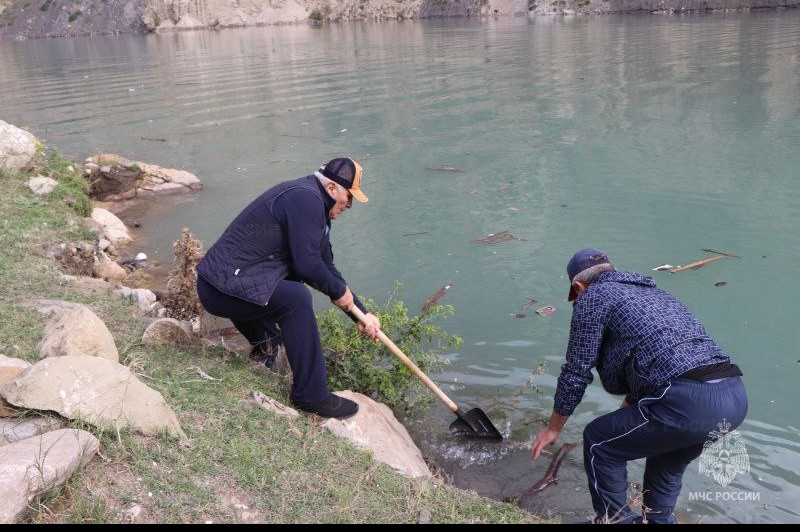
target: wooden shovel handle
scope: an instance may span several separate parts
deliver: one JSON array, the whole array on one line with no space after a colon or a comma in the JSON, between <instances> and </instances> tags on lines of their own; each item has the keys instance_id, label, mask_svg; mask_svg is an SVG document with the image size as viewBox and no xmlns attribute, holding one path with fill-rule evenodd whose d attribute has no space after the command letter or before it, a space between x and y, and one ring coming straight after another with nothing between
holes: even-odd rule
<instances>
[{"instance_id":1,"label":"wooden shovel handle","mask_svg":"<svg viewBox=\"0 0 800 532\"><path fill-rule=\"evenodd\" d=\"M381 331L378 331L378 337L383 344L431 390L439 399L447 405L449 409L455 413L458 411L458 406L424 373L417 366L411 359L406 356L398 346ZM365 315L357 306L353 305L350 311L360 322L366 324Z\"/></svg>"},{"instance_id":2,"label":"wooden shovel handle","mask_svg":"<svg viewBox=\"0 0 800 532\"><path fill-rule=\"evenodd\" d=\"M670 273L677 273L686 270L691 269L695 269L703 266L708 263L725 258L724 254L709 258L698 261L670 270Z\"/></svg>"}]
</instances>

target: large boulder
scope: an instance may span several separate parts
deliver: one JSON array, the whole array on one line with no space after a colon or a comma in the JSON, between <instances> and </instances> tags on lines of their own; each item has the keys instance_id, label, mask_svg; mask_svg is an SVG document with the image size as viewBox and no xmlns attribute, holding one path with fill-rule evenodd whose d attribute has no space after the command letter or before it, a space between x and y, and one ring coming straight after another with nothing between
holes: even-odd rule
<instances>
[{"instance_id":1,"label":"large boulder","mask_svg":"<svg viewBox=\"0 0 800 532\"><path fill-rule=\"evenodd\" d=\"M98 317L86 306L79 306L62 310L46 325L43 339L39 347L39 355L41 359L52 357L85 355L105 358L115 362L119 362L119 355L113 337L102 320Z\"/></svg>"},{"instance_id":2,"label":"large boulder","mask_svg":"<svg viewBox=\"0 0 800 532\"><path fill-rule=\"evenodd\" d=\"M0 120L0 170L6 170L14 172L18 172L30 168L33 162L36 153L37 141L33 135L12 125Z\"/></svg>"},{"instance_id":3,"label":"large boulder","mask_svg":"<svg viewBox=\"0 0 800 532\"><path fill-rule=\"evenodd\" d=\"M78 468L89 462L99 449L99 440L87 431L74 429L61 429L0 447L0 523L8 524L16 522L28 512L30 502L36 497L63 485Z\"/></svg>"},{"instance_id":4,"label":"large boulder","mask_svg":"<svg viewBox=\"0 0 800 532\"><path fill-rule=\"evenodd\" d=\"M359 403L359 410L355 416L344 420L328 419L321 425L336 435L346 439L358 446L371 451L376 460L385 463L402 475L413 478L420 477L432 477L432 473L425 462L420 451L414 443L404 426L398 422L391 410L386 405L374 401L365 395L347 390L335 392L336 394Z\"/></svg>"},{"instance_id":5,"label":"large boulder","mask_svg":"<svg viewBox=\"0 0 800 532\"><path fill-rule=\"evenodd\" d=\"M90 184L92 197L105 201L119 201L129 199L141 195L158 195L179 192L186 192L202 188L202 183L197 176L187 171L167 168L152 164L130 160L115 154L98 154L87 159L86 170Z\"/></svg>"},{"instance_id":6,"label":"large boulder","mask_svg":"<svg viewBox=\"0 0 800 532\"><path fill-rule=\"evenodd\" d=\"M10 383L0 389L0 395L10 404L24 408L54 411L70 419L79 419L99 427L109 429L131 429L146 435L156 435L164 431L184 441L188 440L174 413L164 400L162 395L139 381L127 367L107 359L88 356L69 356L43 359L29 368Z\"/></svg>"},{"instance_id":7,"label":"large boulder","mask_svg":"<svg viewBox=\"0 0 800 532\"><path fill-rule=\"evenodd\" d=\"M96 226L101 236L105 238L116 246L124 245L128 243L132 240L124 223L115 215L106 209L98 208L93 208L91 215L91 219Z\"/></svg>"},{"instance_id":8,"label":"large boulder","mask_svg":"<svg viewBox=\"0 0 800 532\"><path fill-rule=\"evenodd\" d=\"M193 334L190 323L177 320L173 318L161 318L154 321L148 326L143 335L142 342L146 345L181 345L186 346L199 343Z\"/></svg>"}]
</instances>

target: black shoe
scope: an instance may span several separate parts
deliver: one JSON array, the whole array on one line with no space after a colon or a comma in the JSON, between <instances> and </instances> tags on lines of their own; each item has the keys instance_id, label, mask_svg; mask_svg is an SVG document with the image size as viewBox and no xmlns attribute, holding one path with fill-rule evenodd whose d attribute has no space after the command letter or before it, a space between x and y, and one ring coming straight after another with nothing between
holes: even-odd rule
<instances>
[{"instance_id":1,"label":"black shoe","mask_svg":"<svg viewBox=\"0 0 800 532\"><path fill-rule=\"evenodd\" d=\"M334 394L330 394L327 398L315 403L294 403L296 407L304 411L317 414L323 417L340 419L344 419L354 416L358 411L358 404L352 401Z\"/></svg>"}]
</instances>

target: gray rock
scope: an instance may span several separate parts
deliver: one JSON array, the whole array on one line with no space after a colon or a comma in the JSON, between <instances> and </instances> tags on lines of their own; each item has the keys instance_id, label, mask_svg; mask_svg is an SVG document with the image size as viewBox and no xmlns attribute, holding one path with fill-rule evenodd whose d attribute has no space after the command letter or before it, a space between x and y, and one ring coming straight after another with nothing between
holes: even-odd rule
<instances>
[{"instance_id":1,"label":"gray rock","mask_svg":"<svg viewBox=\"0 0 800 532\"><path fill-rule=\"evenodd\" d=\"M18 172L29 168L34 160L37 142L36 138L30 133L5 122L0 119L0 169L3 169L14 172Z\"/></svg>"},{"instance_id":2,"label":"gray rock","mask_svg":"<svg viewBox=\"0 0 800 532\"><path fill-rule=\"evenodd\" d=\"M28 513L30 502L36 497L64 484L78 468L89 462L99 449L99 441L91 434L85 431L74 429L60 429L0 447L0 523L8 524L17 522Z\"/></svg>"},{"instance_id":3,"label":"gray rock","mask_svg":"<svg viewBox=\"0 0 800 532\"><path fill-rule=\"evenodd\" d=\"M358 446L371 451L375 459L388 465L400 474L412 478L433 476L424 460L420 451L414 443L404 426L399 423L388 406L377 402L361 394L349 391L337 391L336 394L359 403L359 410L355 416L344 420L328 419L321 425L336 435L346 439Z\"/></svg>"},{"instance_id":4,"label":"gray rock","mask_svg":"<svg viewBox=\"0 0 800 532\"><path fill-rule=\"evenodd\" d=\"M44 196L50 194L55 189L59 182L51 178L42 176L38 176L30 179L27 184L28 188L37 196Z\"/></svg>"},{"instance_id":5,"label":"gray rock","mask_svg":"<svg viewBox=\"0 0 800 532\"><path fill-rule=\"evenodd\" d=\"M187 322L182 322L173 318L159 318L149 325L145 331L142 340L145 345L192 345L198 342L192 332L191 325Z\"/></svg>"},{"instance_id":6,"label":"gray rock","mask_svg":"<svg viewBox=\"0 0 800 532\"><path fill-rule=\"evenodd\" d=\"M157 301L157 295L148 289L140 288L133 289L124 286L114 292L128 299L136 304L142 312L147 313L153 312Z\"/></svg>"},{"instance_id":7,"label":"gray rock","mask_svg":"<svg viewBox=\"0 0 800 532\"><path fill-rule=\"evenodd\" d=\"M55 418L47 417L31 417L33 418L15 419L0 419L0 446L5 445L36 436L62 427L64 423Z\"/></svg>"},{"instance_id":8,"label":"gray rock","mask_svg":"<svg viewBox=\"0 0 800 532\"><path fill-rule=\"evenodd\" d=\"M99 227L102 236L112 244L117 246L127 244L132 240L124 223L116 216L108 210L100 208L94 208L91 214L91 218Z\"/></svg>"},{"instance_id":9,"label":"gray rock","mask_svg":"<svg viewBox=\"0 0 800 532\"><path fill-rule=\"evenodd\" d=\"M162 395L139 381L127 367L107 359L88 356L69 356L43 359L26 370L13 381L0 390L0 395L10 404L24 408L54 411L70 419L79 419L99 427L109 429L131 429L146 435L156 435L164 431L184 441L188 440L171 408L165 402Z\"/></svg>"},{"instance_id":10,"label":"gray rock","mask_svg":"<svg viewBox=\"0 0 800 532\"><path fill-rule=\"evenodd\" d=\"M119 354L112 335L102 320L98 317L86 306L80 305L74 308L59 311L53 319L46 325L43 339L39 347L39 358L86 355L105 358L115 362L119 362Z\"/></svg>"}]
</instances>

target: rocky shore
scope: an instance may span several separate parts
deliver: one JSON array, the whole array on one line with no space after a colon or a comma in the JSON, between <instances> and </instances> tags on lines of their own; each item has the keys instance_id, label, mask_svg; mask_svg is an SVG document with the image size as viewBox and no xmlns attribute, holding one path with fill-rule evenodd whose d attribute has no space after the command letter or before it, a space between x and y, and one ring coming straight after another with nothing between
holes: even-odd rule
<instances>
[{"instance_id":1,"label":"rocky shore","mask_svg":"<svg viewBox=\"0 0 800 532\"><path fill-rule=\"evenodd\" d=\"M731 11L770 8L792 8L800 5L800 0L231 0L0 0L0 38L20 40L41 37L135 34L201 29L215 29L297 23L319 24L330 21L397 20L450 17L521 16L525 17L624 13L632 12L677 13L697 11Z\"/></svg>"},{"instance_id":2,"label":"rocky shore","mask_svg":"<svg viewBox=\"0 0 800 532\"><path fill-rule=\"evenodd\" d=\"M102 434L123 432L154 438L181 453L195 444L170 404L181 401L150 386L161 382L143 372L137 358L125 355L132 343L108 327L100 310L110 301L130 305L125 314L149 323L135 344L158 355L163 348L186 351L194 358L209 348L230 357L246 358L250 347L240 335L215 329L219 321L203 312L196 295L194 266L201 256L201 245L185 229L182 240L176 243L176 266L162 295L145 288L132 288L133 273L147 261L147 256L126 259L123 249L133 239L124 223L101 204L110 208L148 196L194 192L203 188L200 179L187 171L165 168L111 154L98 154L81 163L59 159L55 165L44 165L43 144L30 133L0 120L0 175L6 183L27 180L16 201L41 206L51 201L74 210L62 226L83 224L83 241L55 241L40 247L35 258L58 266L57 286L65 288L60 298L45 299L33 293L22 296L21 307L38 311L45 326L33 362L31 350L21 349L24 334L7 326L4 335L12 344L0 345L0 497L0 523L17 523L29 518L35 502L60 489L91 463L100 451ZM374 459L406 478L433 480L433 474L410 436L387 406L361 394L346 390L339 392L360 405L359 413L350 420L322 419L317 425L371 453ZM259 390L252 390L248 404L291 421L301 417L298 412ZM284 350L272 370L285 386L291 385L291 372ZM200 376L200 382L222 382L226 377L213 377L194 364L185 369ZM75 180L86 185L77 188L91 197L84 207L72 193ZM89 295L94 296L93 305L79 302ZM193 430L194 441L203 438L202 431ZM265 521L264 516L251 517L249 521ZM1 354L10 346L13 357ZM3 278L4 285L16 284ZM43 278L37 285L48 286ZM16 250L24 245L7 246Z\"/></svg>"}]
</instances>

